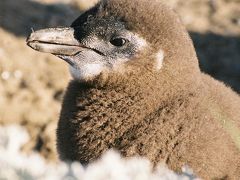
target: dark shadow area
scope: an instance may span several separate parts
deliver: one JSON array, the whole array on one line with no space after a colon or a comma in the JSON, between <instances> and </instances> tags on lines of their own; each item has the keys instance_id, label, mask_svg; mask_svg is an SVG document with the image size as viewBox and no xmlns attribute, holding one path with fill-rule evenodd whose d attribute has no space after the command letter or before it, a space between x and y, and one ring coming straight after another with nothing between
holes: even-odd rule
<instances>
[{"instance_id":1,"label":"dark shadow area","mask_svg":"<svg viewBox=\"0 0 240 180\"><path fill-rule=\"evenodd\" d=\"M74 19L80 15L80 11L66 4L54 4L48 5L39 3L34 1L26 0L0 0L0 26L6 30L18 36L22 36L26 37L31 31L31 28L35 30L42 28L60 26L69 26Z\"/></svg>"},{"instance_id":2,"label":"dark shadow area","mask_svg":"<svg viewBox=\"0 0 240 180\"><path fill-rule=\"evenodd\" d=\"M81 14L79 10L74 8L69 5L65 4L56 4L48 5L28 0L0 0L0 27L18 36L26 37L31 31L31 27L35 30L43 28L61 26L69 26L73 20ZM230 86L238 92L240 92L240 37L232 36L224 36L211 33L203 34L198 33L194 32L189 32L192 38L200 61L200 66L203 71L224 82Z\"/></svg>"},{"instance_id":3,"label":"dark shadow area","mask_svg":"<svg viewBox=\"0 0 240 180\"><path fill-rule=\"evenodd\" d=\"M189 32L192 38L196 49L199 60L201 70L219 80L224 82L231 87L236 91L240 93L240 36L224 36L211 33L204 34L200 34L195 32Z\"/></svg>"}]
</instances>

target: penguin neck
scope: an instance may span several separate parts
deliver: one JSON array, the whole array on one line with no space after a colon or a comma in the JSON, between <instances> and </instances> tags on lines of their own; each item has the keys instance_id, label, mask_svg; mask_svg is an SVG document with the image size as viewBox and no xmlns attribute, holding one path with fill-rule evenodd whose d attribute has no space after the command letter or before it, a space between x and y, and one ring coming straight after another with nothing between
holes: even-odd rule
<instances>
[{"instance_id":1,"label":"penguin neck","mask_svg":"<svg viewBox=\"0 0 240 180\"><path fill-rule=\"evenodd\" d=\"M138 118L140 119L148 113L153 112L157 109L163 105L165 106L168 104L172 105L174 101L178 101L180 99L188 99L189 94L194 94L197 90L200 85L197 79L192 80L189 76L185 77L184 81L177 82L173 80L169 82L164 78L156 78L149 74L149 76L134 78L130 78L123 83L117 84L115 80L113 83L111 81L99 86L95 86L92 84L82 83L75 81L70 82L65 96L63 105L67 104L68 107L62 109L68 109L72 106L77 108L76 113L81 114L81 112L94 113L89 111L88 107L95 112L94 108L95 109L101 109L101 113L105 113L105 117L109 115L109 118L113 118L111 113L108 114L106 113L109 109L115 113L119 113L119 119L121 115L120 111L121 112L130 110L135 111L141 110L138 113ZM109 83L113 84L109 86Z\"/></svg>"}]
</instances>

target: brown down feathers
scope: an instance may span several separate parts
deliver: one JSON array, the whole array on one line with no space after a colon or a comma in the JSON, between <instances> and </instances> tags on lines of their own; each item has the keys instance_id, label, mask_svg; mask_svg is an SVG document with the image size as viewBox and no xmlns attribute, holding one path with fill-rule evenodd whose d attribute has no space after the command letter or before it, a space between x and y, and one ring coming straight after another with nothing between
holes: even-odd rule
<instances>
[{"instance_id":1,"label":"brown down feathers","mask_svg":"<svg viewBox=\"0 0 240 180\"><path fill-rule=\"evenodd\" d=\"M180 171L182 166L187 165L192 168L197 175L205 179L236 179L240 178L240 99L238 95L223 84L200 72L197 57L192 42L177 15L171 10L163 5L157 0L111 0L103 2L102 9L98 15L103 17L109 15L123 18L127 22L128 28L146 39L150 46L138 55L135 59L126 64L127 73L121 75L112 73L102 75L91 82L85 83L80 83L76 81L71 81L65 95L57 131L57 144L61 159L77 160L85 164L97 159L105 151L112 148L117 150L126 157L136 155L147 157L155 164L164 162L173 170ZM158 72L153 70L156 54L161 48L165 55L162 69Z\"/></svg>"}]
</instances>

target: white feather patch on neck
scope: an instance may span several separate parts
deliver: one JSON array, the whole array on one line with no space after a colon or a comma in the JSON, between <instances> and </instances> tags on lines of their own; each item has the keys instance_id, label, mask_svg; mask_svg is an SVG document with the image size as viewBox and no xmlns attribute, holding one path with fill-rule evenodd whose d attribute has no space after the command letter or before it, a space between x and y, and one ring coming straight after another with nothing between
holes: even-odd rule
<instances>
[{"instance_id":1,"label":"white feather patch on neck","mask_svg":"<svg viewBox=\"0 0 240 180\"><path fill-rule=\"evenodd\" d=\"M163 50L159 50L156 56L156 69L159 70L162 68L163 64L164 55L164 51Z\"/></svg>"},{"instance_id":2,"label":"white feather patch on neck","mask_svg":"<svg viewBox=\"0 0 240 180\"><path fill-rule=\"evenodd\" d=\"M70 72L73 78L77 80L89 79L95 77L95 76L100 74L103 70L104 68L102 64L92 63L94 64L87 64L82 67L79 69L75 68L71 66L68 68L70 68Z\"/></svg>"}]
</instances>

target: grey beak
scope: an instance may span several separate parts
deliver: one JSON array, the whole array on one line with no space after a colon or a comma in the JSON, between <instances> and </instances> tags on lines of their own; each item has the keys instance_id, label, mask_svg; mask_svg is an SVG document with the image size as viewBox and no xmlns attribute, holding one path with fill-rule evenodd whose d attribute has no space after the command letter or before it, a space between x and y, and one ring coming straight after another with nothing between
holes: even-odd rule
<instances>
[{"instance_id":1,"label":"grey beak","mask_svg":"<svg viewBox=\"0 0 240 180\"><path fill-rule=\"evenodd\" d=\"M41 52L50 53L55 55L59 55L72 56L85 49L74 37L74 29L72 28L48 28L50 29L45 29L36 31L32 33L31 34L28 38L27 41L27 45L36 50Z\"/></svg>"}]
</instances>

